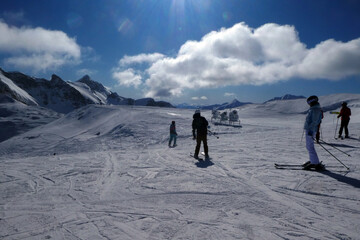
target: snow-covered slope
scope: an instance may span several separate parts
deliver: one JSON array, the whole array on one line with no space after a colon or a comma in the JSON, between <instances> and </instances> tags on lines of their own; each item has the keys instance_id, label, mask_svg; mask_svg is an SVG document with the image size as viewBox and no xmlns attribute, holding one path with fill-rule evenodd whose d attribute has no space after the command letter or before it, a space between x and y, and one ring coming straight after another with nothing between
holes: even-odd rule
<instances>
[{"instance_id":1,"label":"snow-covered slope","mask_svg":"<svg viewBox=\"0 0 360 240\"><path fill-rule=\"evenodd\" d=\"M154 99L150 98L141 98L143 99L139 99L135 100L134 105L141 106L150 106L167 107L173 107L170 103L162 101L155 101Z\"/></svg>"},{"instance_id":2,"label":"snow-covered slope","mask_svg":"<svg viewBox=\"0 0 360 240\"><path fill-rule=\"evenodd\" d=\"M25 91L19 87L10 79L5 76L4 75L2 70L0 68L0 95L5 95L13 98L18 101L22 102L29 105L38 105L35 99L31 96Z\"/></svg>"},{"instance_id":3,"label":"snow-covered slope","mask_svg":"<svg viewBox=\"0 0 360 240\"><path fill-rule=\"evenodd\" d=\"M322 125L322 139L352 156L350 157L327 145L323 145L352 170L349 172L320 146L316 145L320 160L328 167L326 172L279 170L273 167L274 162L298 164L309 159L304 143L301 139L306 107L305 101L292 100L286 105L279 101L262 105L243 105L239 112L243 128L210 125L219 138L208 135L210 162L199 162L188 156L196 148L191 131L193 110L151 107L91 105L80 108L58 119L0 143L0 205L0 238L5 239L270 239L357 239L359 234L360 164L358 160L360 155L360 111L358 95L345 94L319 97L324 106L332 106L347 99L353 114L349 127L352 139L338 140L333 139L336 123L332 115L326 112ZM178 136L176 148L168 148L169 127L172 120L176 121ZM202 115L209 119L212 111L202 111Z\"/></svg>"},{"instance_id":4,"label":"snow-covered slope","mask_svg":"<svg viewBox=\"0 0 360 240\"><path fill-rule=\"evenodd\" d=\"M86 84L81 82L68 82L68 84L77 90L83 96L90 101L95 104L106 104L106 102L107 96L98 92L93 92L90 87Z\"/></svg>"},{"instance_id":5,"label":"snow-covered slope","mask_svg":"<svg viewBox=\"0 0 360 240\"><path fill-rule=\"evenodd\" d=\"M0 142L8 139L12 137L26 132L41 125L49 123L61 117L63 115L48 109L37 106L31 106L13 100L8 102L0 101L0 119Z\"/></svg>"},{"instance_id":6,"label":"snow-covered slope","mask_svg":"<svg viewBox=\"0 0 360 240\"><path fill-rule=\"evenodd\" d=\"M296 99L294 100L278 100L267 102L263 104L257 104L247 105L239 109L243 109L241 110L248 109L252 109L252 111L257 112L261 115L265 112L269 114L269 117L275 113L287 114L291 114L306 113L309 107L307 103L306 104L306 99ZM360 94L332 94L334 95L319 96L319 102L324 112L332 111L340 108L343 101L346 101L350 107L354 107L358 108L360 105Z\"/></svg>"},{"instance_id":7,"label":"snow-covered slope","mask_svg":"<svg viewBox=\"0 0 360 240\"><path fill-rule=\"evenodd\" d=\"M251 104L251 102L241 102L236 99L235 98L232 102L228 102L220 104L206 105L207 106L201 105L190 105L185 103L177 105L176 107L186 109L194 109L213 110L222 110L236 108L240 107L244 105Z\"/></svg>"}]
</instances>

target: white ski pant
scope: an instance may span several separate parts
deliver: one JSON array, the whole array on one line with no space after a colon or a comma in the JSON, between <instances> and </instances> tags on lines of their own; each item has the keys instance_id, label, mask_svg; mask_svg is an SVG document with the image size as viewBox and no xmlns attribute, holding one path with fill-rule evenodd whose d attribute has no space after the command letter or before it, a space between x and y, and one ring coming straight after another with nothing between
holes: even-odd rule
<instances>
[{"instance_id":1,"label":"white ski pant","mask_svg":"<svg viewBox=\"0 0 360 240\"><path fill-rule=\"evenodd\" d=\"M319 164L319 159L314 146L314 140L313 136L309 135L306 132L306 147L308 151L309 155L309 157L311 164Z\"/></svg>"}]
</instances>

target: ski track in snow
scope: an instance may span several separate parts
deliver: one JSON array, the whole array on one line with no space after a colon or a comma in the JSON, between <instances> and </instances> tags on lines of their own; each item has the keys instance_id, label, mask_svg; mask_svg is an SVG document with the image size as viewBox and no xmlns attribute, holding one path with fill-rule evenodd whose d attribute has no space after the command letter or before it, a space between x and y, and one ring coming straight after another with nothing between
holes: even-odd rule
<instances>
[{"instance_id":1,"label":"ski track in snow","mask_svg":"<svg viewBox=\"0 0 360 240\"><path fill-rule=\"evenodd\" d=\"M211 130L218 133L219 139L208 135L211 163L199 163L188 155L195 147L191 132L192 111L187 110L134 107L91 106L77 110L50 124L39 127L0 144L0 239L358 239L360 228L360 179L358 157L360 153L360 141L352 140L334 141L333 136L335 127L332 116L326 115L322 125L323 137L325 141L338 144L353 157L348 157L327 146L335 155L351 168L350 173L320 147L316 146L319 157L325 164L331 166L327 172L280 170L273 168L274 162L297 164L304 162L308 159L304 139L301 141L302 127L305 115L299 114L290 115L259 113L252 115L249 109L240 112L243 128L212 126ZM169 126L172 120L176 121L178 136L176 148L167 148ZM351 134L360 135L360 121L350 123ZM210 121L210 112L203 112L204 116Z\"/></svg>"}]
</instances>

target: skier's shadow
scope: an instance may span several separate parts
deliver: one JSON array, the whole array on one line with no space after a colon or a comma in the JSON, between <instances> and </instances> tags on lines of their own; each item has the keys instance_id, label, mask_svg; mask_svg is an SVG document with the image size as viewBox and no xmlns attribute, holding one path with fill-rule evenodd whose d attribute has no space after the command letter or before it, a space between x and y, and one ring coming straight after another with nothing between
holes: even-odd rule
<instances>
[{"instance_id":1,"label":"skier's shadow","mask_svg":"<svg viewBox=\"0 0 360 240\"><path fill-rule=\"evenodd\" d=\"M335 147L352 148L357 148L357 147L345 144L333 143L332 143L328 145Z\"/></svg>"},{"instance_id":2,"label":"skier's shadow","mask_svg":"<svg viewBox=\"0 0 360 240\"><path fill-rule=\"evenodd\" d=\"M345 176L342 175L334 172L328 171L322 171L319 173L321 173L328 176L333 178L340 182L342 182L350 185L356 188L360 188L360 180L353 178Z\"/></svg>"},{"instance_id":3,"label":"skier's shadow","mask_svg":"<svg viewBox=\"0 0 360 240\"><path fill-rule=\"evenodd\" d=\"M199 161L195 163L196 166L200 168L206 168L215 164L210 160L201 160L203 161Z\"/></svg>"}]
</instances>

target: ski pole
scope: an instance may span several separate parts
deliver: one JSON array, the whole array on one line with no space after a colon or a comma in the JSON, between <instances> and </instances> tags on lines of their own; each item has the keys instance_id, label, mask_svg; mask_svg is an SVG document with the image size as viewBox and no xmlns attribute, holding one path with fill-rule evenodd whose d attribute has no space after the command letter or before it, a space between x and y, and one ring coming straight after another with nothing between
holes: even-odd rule
<instances>
[{"instance_id":1,"label":"ski pole","mask_svg":"<svg viewBox=\"0 0 360 240\"><path fill-rule=\"evenodd\" d=\"M336 140L336 136L338 124L339 118L337 118L336 129L335 130L334 137Z\"/></svg>"},{"instance_id":2,"label":"ski pole","mask_svg":"<svg viewBox=\"0 0 360 240\"><path fill-rule=\"evenodd\" d=\"M348 170L350 170L350 168L348 167L337 158L327 149L321 144L319 143L320 146L325 150L338 161Z\"/></svg>"},{"instance_id":3,"label":"ski pole","mask_svg":"<svg viewBox=\"0 0 360 240\"><path fill-rule=\"evenodd\" d=\"M350 157L351 157L351 155L347 153L344 151L343 151L340 149L331 144L324 141L325 140L320 139L321 142L332 147L337 150L341 152Z\"/></svg>"},{"instance_id":4,"label":"ski pole","mask_svg":"<svg viewBox=\"0 0 360 240\"><path fill-rule=\"evenodd\" d=\"M218 140L219 138L219 137L214 135L217 133L213 133L213 132L209 130L208 130L210 134L211 132L211 135L215 136Z\"/></svg>"},{"instance_id":5,"label":"ski pole","mask_svg":"<svg viewBox=\"0 0 360 240\"><path fill-rule=\"evenodd\" d=\"M301 141L299 142L302 142L302 140L304 137L305 130L303 130L303 134L301 136Z\"/></svg>"}]
</instances>

